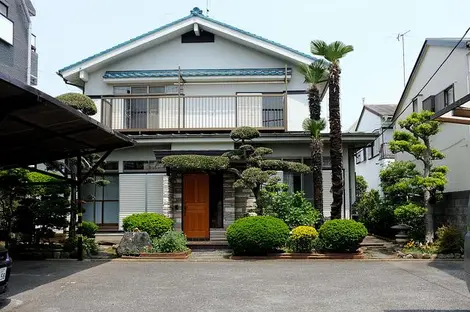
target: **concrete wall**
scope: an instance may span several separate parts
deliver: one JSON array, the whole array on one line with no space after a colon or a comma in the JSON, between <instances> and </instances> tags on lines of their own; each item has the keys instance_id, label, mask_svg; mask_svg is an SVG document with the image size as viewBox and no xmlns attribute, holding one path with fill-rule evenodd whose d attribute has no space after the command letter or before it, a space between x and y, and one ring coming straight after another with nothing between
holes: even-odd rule
<instances>
[{"instance_id":1,"label":"concrete wall","mask_svg":"<svg viewBox=\"0 0 470 312\"><path fill-rule=\"evenodd\" d=\"M1 40L0 41L0 72L4 73L27 84L28 53L30 49L28 45L28 33L29 23L21 5L21 0L2 0L2 2L6 3L8 7L8 14L7 18L13 22L13 46Z\"/></svg>"}]
</instances>

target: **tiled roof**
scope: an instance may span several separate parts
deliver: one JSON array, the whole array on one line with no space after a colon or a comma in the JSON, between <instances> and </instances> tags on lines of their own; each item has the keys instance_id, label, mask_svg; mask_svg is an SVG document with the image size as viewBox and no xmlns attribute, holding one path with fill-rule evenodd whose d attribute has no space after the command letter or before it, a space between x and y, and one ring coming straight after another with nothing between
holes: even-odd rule
<instances>
[{"instance_id":1,"label":"tiled roof","mask_svg":"<svg viewBox=\"0 0 470 312\"><path fill-rule=\"evenodd\" d=\"M375 114L381 116L393 116L394 113L396 109L397 105L393 104L381 104L377 105L364 105L365 108Z\"/></svg>"},{"instance_id":2,"label":"tiled roof","mask_svg":"<svg viewBox=\"0 0 470 312\"><path fill-rule=\"evenodd\" d=\"M181 70L182 77L196 77L219 76L285 76L285 68L252 68L250 69L187 69ZM138 78L153 78L174 77L178 77L178 70L140 70L138 71L106 71L103 78L108 79ZM288 67L287 73L290 75L292 70Z\"/></svg>"},{"instance_id":3,"label":"tiled roof","mask_svg":"<svg viewBox=\"0 0 470 312\"><path fill-rule=\"evenodd\" d=\"M63 68L58 71L62 72L84 63L95 58L117 49L131 43L148 36L185 21L193 17L197 17L206 20L248 36L268 43L289 51L301 56L305 57L313 61L317 60L317 58L313 56L299 51L276 42L257 35L227 24L208 17L203 15L203 11L196 7L191 10L190 15L182 18L160 27L124 42L77 62Z\"/></svg>"}]
</instances>

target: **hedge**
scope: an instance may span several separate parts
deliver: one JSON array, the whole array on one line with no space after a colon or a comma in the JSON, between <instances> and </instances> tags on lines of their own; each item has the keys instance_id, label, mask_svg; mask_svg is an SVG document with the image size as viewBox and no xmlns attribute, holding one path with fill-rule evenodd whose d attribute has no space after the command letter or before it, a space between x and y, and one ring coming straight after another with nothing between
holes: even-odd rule
<instances>
[{"instance_id":1,"label":"hedge","mask_svg":"<svg viewBox=\"0 0 470 312\"><path fill-rule=\"evenodd\" d=\"M232 140L250 140L256 138L258 138L260 135L259 131L256 128L244 126L243 127L239 127L231 131L230 136Z\"/></svg>"},{"instance_id":2,"label":"hedge","mask_svg":"<svg viewBox=\"0 0 470 312\"><path fill-rule=\"evenodd\" d=\"M133 214L124 218L123 223L123 227L125 231L130 232L136 228L141 231L147 233L152 238L158 238L173 228L173 220L165 216L155 213L141 213L137 214Z\"/></svg>"},{"instance_id":3,"label":"hedge","mask_svg":"<svg viewBox=\"0 0 470 312\"><path fill-rule=\"evenodd\" d=\"M198 170L205 170L209 171L224 170L228 168L229 164L229 158L221 156L215 156L193 155L173 155L171 156L167 156L162 158L162 164L166 167L175 170L183 171Z\"/></svg>"}]
</instances>

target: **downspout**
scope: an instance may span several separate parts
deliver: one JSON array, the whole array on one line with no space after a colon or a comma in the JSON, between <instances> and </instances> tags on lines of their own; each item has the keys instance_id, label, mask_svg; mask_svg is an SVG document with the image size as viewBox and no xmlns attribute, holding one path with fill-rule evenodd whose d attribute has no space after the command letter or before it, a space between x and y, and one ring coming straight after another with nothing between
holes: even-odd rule
<instances>
[{"instance_id":1,"label":"downspout","mask_svg":"<svg viewBox=\"0 0 470 312\"><path fill-rule=\"evenodd\" d=\"M81 89L83 95L84 93L85 95L85 90L84 86L77 85L70 82L65 78L63 77L62 73L58 72L56 74L60 76L63 80L65 84L73 86L78 88Z\"/></svg>"}]
</instances>

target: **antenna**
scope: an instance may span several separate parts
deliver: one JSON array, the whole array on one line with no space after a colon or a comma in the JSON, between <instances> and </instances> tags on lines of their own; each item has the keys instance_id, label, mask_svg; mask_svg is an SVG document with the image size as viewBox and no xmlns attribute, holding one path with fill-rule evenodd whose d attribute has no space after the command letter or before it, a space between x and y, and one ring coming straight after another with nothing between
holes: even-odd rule
<instances>
[{"instance_id":1,"label":"antenna","mask_svg":"<svg viewBox=\"0 0 470 312\"><path fill-rule=\"evenodd\" d=\"M209 17L209 10L210 12L209 8L210 4L210 0L206 0L206 16Z\"/></svg>"},{"instance_id":2,"label":"antenna","mask_svg":"<svg viewBox=\"0 0 470 312\"><path fill-rule=\"evenodd\" d=\"M365 105L365 97L362 97L362 105Z\"/></svg>"},{"instance_id":3,"label":"antenna","mask_svg":"<svg viewBox=\"0 0 470 312\"><path fill-rule=\"evenodd\" d=\"M404 86L406 86L406 77L405 58L405 35L411 31L409 30L403 33L399 33L396 38L399 42L401 39L402 45L402 50L403 74L403 78Z\"/></svg>"}]
</instances>

